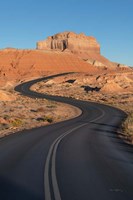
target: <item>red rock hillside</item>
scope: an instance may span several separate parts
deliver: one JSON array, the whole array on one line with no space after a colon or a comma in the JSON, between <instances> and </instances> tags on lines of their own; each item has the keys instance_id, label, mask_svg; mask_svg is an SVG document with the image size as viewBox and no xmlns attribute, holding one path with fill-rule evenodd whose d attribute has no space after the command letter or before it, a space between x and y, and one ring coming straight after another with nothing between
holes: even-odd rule
<instances>
[{"instance_id":1,"label":"red rock hillside","mask_svg":"<svg viewBox=\"0 0 133 200\"><path fill-rule=\"evenodd\" d=\"M79 72L89 72L94 73L99 70L95 68L91 65L83 61L83 60L72 54L67 53L53 52L49 52L37 50L25 50L9 49L5 49L0 51L0 86L5 84L5 82L10 81L17 81L22 80L26 78L30 78L42 76L42 75L47 73L48 72L58 73L59 72L66 72L70 71Z\"/></svg>"}]
</instances>

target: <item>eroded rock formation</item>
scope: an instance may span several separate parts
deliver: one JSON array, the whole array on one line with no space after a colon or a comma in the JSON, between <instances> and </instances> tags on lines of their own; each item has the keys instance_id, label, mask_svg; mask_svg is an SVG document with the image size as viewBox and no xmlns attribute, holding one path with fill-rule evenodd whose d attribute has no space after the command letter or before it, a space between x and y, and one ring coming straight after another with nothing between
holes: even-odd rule
<instances>
[{"instance_id":1,"label":"eroded rock formation","mask_svg":"<svg viewBox=\"0 0 133 200\"><path fill-rule=\"evenodd\" d=\"M49 37L46 40L37 42L37 49L50 50L56 50L63 51L68 50L73 53L78 52L82 53L85 52L93 52L100 53L100 46L99 44L94 37L90 36L83 35L85 34L83 33L77 34L73 32L62 32L64 33L59 33Z\"/></svg>"}]
</instances>

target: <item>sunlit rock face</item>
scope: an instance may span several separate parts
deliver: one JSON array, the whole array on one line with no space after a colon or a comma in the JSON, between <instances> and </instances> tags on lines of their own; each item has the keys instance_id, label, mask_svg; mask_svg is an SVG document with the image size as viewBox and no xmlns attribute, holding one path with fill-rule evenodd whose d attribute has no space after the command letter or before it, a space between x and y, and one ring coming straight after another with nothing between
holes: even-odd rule
<instances>
[{"instance_id":1,"label":"sunlit rock face","mask_svg":"<svg viewBox=\"0 0 133 200\"><path fill-rule=\"evenodd\" d=\"M59 33L49 37L45 40L37 42L37 49L48 50L52 50L65 51L67 50L73 53L84 53L93 52L100 53L100 46L99 44L94 37L90 36L87 36L83 33L77 34L73 32L62 32L64 33Z\"/></svg>"}]
</instances>

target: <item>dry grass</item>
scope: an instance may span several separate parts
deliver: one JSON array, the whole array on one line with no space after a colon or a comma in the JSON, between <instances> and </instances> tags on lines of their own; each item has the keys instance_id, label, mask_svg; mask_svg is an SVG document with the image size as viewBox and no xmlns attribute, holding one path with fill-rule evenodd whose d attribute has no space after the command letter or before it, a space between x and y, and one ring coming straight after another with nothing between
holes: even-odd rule
<instances>
[{"instance_id":1,"label":"dry grass","mask_svg":"<svg viewBox=\"0 0 133 200\"><path fill-rule=\"evenodd\" d=\"M43 99L34 99L22 96L15 93L12 94L14 95L16 100L14 101L0 101L0 137L3 137L4 135L8 135L14 132L20 131L20 130L33 128L42 126L72 118L77 114L78 114L77 109L71 106L64 104L54 102Z\"/></svg>"},{"instance_id":2,"label":"dry grass","mask_svg":"<svg viewBox=\"0 0 133 200\"><path fill-rule=\"evenodd\" d=\"M130 112L127 118L123 124L123 130L127 136L127 138L129 141L130 142L133 144L133 112Z\"/></svg>"}]
</instances>

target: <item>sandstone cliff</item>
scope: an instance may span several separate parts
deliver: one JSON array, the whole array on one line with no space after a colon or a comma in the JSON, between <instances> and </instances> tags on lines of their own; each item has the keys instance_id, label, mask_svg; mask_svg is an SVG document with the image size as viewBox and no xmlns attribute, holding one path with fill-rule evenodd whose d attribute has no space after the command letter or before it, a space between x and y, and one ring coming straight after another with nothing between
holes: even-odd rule
<instances>
[{"instance_id":1,"label":"sandstone cliff","mask_svg":"<svg viewBox=\"0 0 133 200\"><path fill-rule=\"evenodd\" d=\"M37 42L37 49L50 50L54 50L63 51L68 50L73 53L79 52L82 53L91 51L92 52L100 53L100 46L99 44L94 37L84 35L83 33L79 34L77 34L73 32L62 32L64 33L60 33L56 34L53 36L48 37L46 40Z\"/></svg>"}]
</instances>

